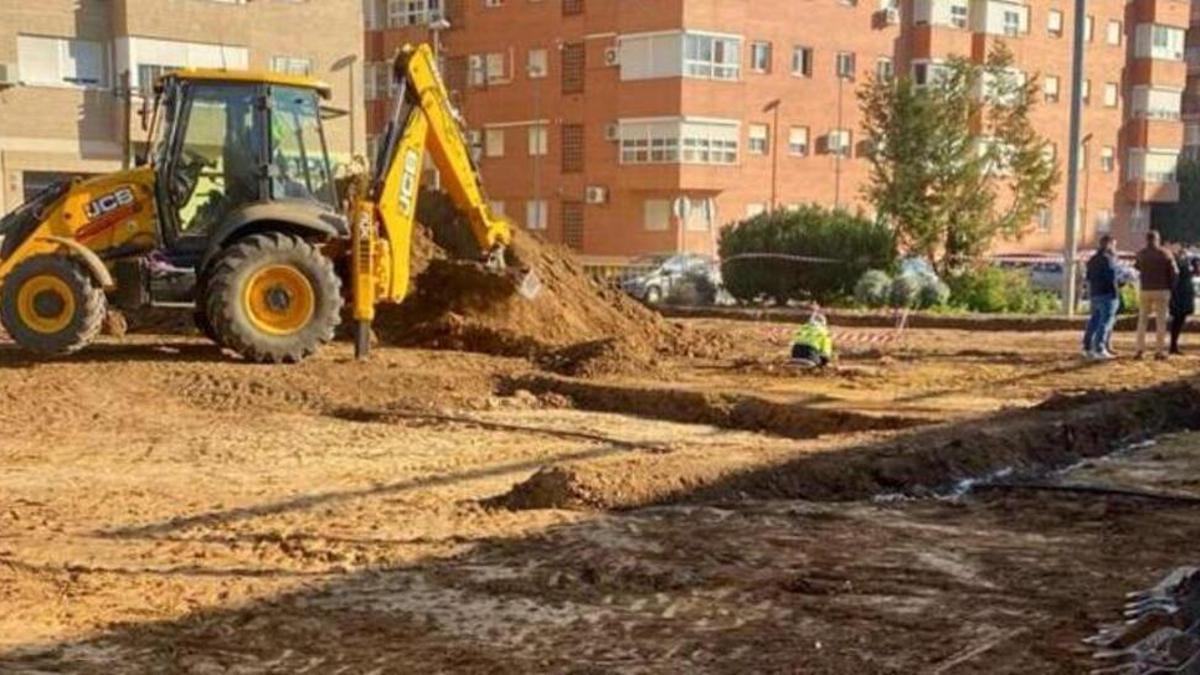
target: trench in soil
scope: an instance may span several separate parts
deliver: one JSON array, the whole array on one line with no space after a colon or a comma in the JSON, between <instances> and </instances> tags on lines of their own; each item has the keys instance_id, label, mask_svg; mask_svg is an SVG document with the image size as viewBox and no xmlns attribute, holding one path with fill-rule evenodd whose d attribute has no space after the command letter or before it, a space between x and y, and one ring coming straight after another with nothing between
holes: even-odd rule
<instances>
[{"instance_id":1,"label":"trench in soil","mask_svg":"<svg viewBox=\"0 0 1200 675\"><path fill-rule=\"evenodd\" d=\"M508 389L566 396L579 408L740 429L751 429L797 438L862 431L892 431L865 443L848 439L844 445L797 452L753 467L708 462L698 467L670 453L596 464L568 463L544 467L509 491L484 502L489 506L516 509L562 508L625 509L664 504L773 499L839 501L870 499L882 495L930 496L942 493L957 483L985 478L1003 471L1019 476L1034 476L1117 451L1131 443L1175 431L1200 429L1200 390L1187 380L1147 388L1052 398L1033 408L1001 412L987 417L913 429L920 420L869 416L777 403L740 395L705 395L685 391L622 387L533 375L506 382Z\"/></svg>"},{"instance_id":2,"label":"trench in soil","mask_svg":"<svg viewBox=\"0 0 1200 675\"><path fill-rule=\"evenodd\" d=\"M499 385L500 394L511 394L523 390L539 396L554 395L565 397L578 409L738 430L760 432L789 438L806 439L828 435L870 431L891 431L931 424L927 418L889 414L871 414L815 407L805 402L782 402L742 393L694 391L676 388L609 384L551 375L523 375L505 379Z\"/></svg>"}]
</instances>

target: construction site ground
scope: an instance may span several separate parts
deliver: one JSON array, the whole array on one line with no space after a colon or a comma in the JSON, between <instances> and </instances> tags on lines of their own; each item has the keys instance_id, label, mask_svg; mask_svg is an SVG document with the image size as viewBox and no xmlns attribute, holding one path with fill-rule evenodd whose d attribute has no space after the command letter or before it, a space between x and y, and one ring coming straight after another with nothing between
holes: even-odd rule
<instances>
[{"instance_id":1,"label":"construction site ground","mask_svg":"<svg viewBox=\"0 0 1200 675\"><path fill-rule=\"evenodd\" d=\"M273 673L542 672L1067 673L1089 667L1084 637L1119 614L1123 594L1196 559L1200 506L1181 496L1200 493L1200 394L1189 383L1200 357L1096 364L1079 359L1077 333L922 330L850 329L838 335L844 358L827 372L797 371L784 364L789 325L692 319L690 328L726 340L725 353L698 358L664 357L642 372L577 379L540 369L524 359L381 346L362 364L340 343L298 367L247 366L192 337L139 335L109 339L67 360L39 361L0 343L0 673ZM968 490L972 480L998 475L1148 490L1176 497L1013 488ZM1121 334L1114 347L1129 355L1130 335Z\"/></svg>"}]
</instances>

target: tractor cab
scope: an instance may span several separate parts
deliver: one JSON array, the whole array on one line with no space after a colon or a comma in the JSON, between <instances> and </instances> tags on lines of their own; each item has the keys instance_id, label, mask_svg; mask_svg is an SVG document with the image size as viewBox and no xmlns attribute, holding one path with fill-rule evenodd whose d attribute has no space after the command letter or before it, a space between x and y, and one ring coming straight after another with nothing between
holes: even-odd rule
<instances>
[{"instance_id":1,"label":"tractor cab","mask_svg":"<svg viewBox=\"0 0 1200 675\"><path fill-rule=\"evenodd\" d=\"M344 233L344 221L337 211L338 203L321 120L321 101L331 94L328 86L312 79L280 74L188 69L171 73L159 79L150 131L149 162L154 170L162 251L188 266L196 265L235 230L252 221L312 221L332 235Z\"/></svg>"}]
</instances>

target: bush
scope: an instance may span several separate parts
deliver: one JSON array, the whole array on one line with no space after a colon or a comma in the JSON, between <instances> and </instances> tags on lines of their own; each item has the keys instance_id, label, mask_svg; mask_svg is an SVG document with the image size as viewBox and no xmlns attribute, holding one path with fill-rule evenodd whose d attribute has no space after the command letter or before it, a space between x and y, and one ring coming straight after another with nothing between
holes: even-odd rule
<instances>
[{"instance_id":1,"label":"bush","mask_svg":"<svg viewBox=\"0 0 1200 675\"><path fill-rule=\"evenodd\" d=\"M1061 304L1057 296L1052 293L1034 290L1027 272L993 267L985 267L966 272L951 280L951 302L973 312L990 313L1024 313L1039 314L1059 312Z\"/></svg>"},{"instance_id":2,"label":"bush","mask_svg":"<svg viewBox=\"0 0 1200 675\"><path fill-rule=\"evenodd\" d=\"M944 306L949 302L951 291L948 285L936 277L924 279L918 298L918 306L923 309L926 309Z\"/></svg>"},{"instance_id":3,"label":"bush","mask_svg":"<svg viewBox=\"0 0 1200 675\"><path fill-rule=\"evenodd\" d=\"M901 308L915 308L918 304L923 284L920 277L911 274L896 277L893 281L890 292L890 303L892 307Z\"/></svg>"},{"instance_id":4,"label":"bush","mask_svg":"<svg viewBox=\"0 0 1200 675\"><path fill-rule=\"evenodd\" d=\"M750 301L765 296L783 302L790 300L813 300L826 304L852 295L861 276L869 269L887 269L893 264L896 254L893 234L888 227L842 210L828 210L815 204L792 210L779 210L759 215L732 225L722 232L719 245L725 287L737 300ZM810 258L830 259L829 263Z\"/></svg>"},{"instance_id":5,"label":"bush","mask_svg":"<svg viewBox=\"0 0 1200 675\"><path fill-rule=\"evenodd\" d=\"M855 286L854 297L859 304L872 308L880 308L889 303L892 281L888 274L881 270L870 270L863 274Z\"/></svg>"}]
</instances>

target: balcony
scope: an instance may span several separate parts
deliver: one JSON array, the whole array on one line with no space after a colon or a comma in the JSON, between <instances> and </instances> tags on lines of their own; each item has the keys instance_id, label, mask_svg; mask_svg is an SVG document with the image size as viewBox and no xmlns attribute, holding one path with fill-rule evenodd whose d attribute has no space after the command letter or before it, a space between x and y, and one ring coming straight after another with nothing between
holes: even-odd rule
<instances>
[{"instance_id":1,"label":"balcony","mask_svg":"<svg viewBox=\"0 0 1200 675\"><path fill-rule=\"evenodd\" d=\"M972 52L973 39L971 33L961 29L947 26L923 24L913 26L911 36L911 60L934 60L943 59L950 55L970 56Z\"/></svg>"}]
</instances>

